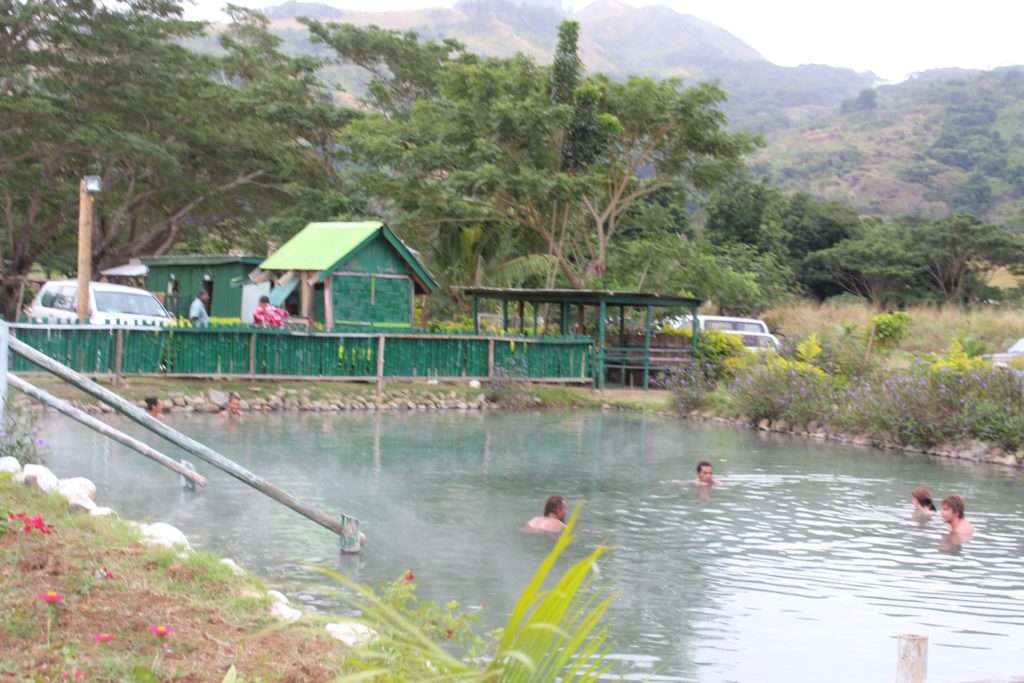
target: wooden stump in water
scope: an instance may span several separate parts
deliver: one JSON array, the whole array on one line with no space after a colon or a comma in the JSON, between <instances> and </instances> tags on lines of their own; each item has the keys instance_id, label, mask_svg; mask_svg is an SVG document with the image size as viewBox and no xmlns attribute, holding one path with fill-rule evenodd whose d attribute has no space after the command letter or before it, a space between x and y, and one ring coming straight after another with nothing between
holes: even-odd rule
<instances>
[{"instance_id":1,"label":"wooden stump in water","mask_svg":"<svg viewBox=\"0 0 1024 683\"><path fill-rule=\"evenodd\" d=\"M904 634L898 636L898 655L896 683L925 683L927 678L927 658L928 640L926 636Z\"/></svg>"}]
</instances>

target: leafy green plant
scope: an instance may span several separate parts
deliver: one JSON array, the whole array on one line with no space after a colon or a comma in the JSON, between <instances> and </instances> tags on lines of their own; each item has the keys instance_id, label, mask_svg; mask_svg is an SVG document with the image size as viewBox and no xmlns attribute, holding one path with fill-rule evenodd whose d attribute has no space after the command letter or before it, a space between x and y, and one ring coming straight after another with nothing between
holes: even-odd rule
<instances>
[{"instance_id":1,"label":"leafy green plant","mask_svg":"<svg viewBox=\"0 0 1024 683\"><path fill-rule=\"evenodd\" d=\"M611 668L604 660L607 629L601 622L613 595L594 584L597 562L609 549L602 546L571 566L547 591L544 587L553 577L554 567L573 539L572 533L581 506L577 506L567 525L521 595L497 643L494 656L485 661L451 652L450 643L441 642L411 616L376 592L332 570L319 570L344 585L347 601L362 611L362 618L377 634L369 643L353 651L348 663L359 671L338 680L344 683L363 681L484 681L496 683L538 683L556 680L585 683L597 680Z\"/></svg>"},{"instance_id":2,"label":"leafy green plant","mask_svg":"<svg viewBox=\"0 0 1024 683\"><path fill-rule=\"evenodd\" d=\"M875 348L881 352L887 352L897 348L909 332L911 317L906 313L898 311L874 316L871 320Z\"/></svg>"}]
</instances>

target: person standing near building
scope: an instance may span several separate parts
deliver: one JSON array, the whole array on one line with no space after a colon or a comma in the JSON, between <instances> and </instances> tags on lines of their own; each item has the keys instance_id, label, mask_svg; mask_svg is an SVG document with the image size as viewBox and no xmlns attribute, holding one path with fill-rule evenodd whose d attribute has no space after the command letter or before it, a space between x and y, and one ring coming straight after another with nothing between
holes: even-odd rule
<instances>
[{"instance_id":1,"label":"person standing near building","mask_svg":"<svg viewBox=\"0 0 1024 683\"><path fill-rule=\"evenodd\" d=\"M194 324L209 324L210 318L207 309L207 305L209 301L209 294L205 289L198 292L197 296L192 302L189 308L189 320Z\"/></svg>"},{"instance_id":2,"label":"person standing near building","mask_svg":"<svg viewBox=\"0 0 1024 683\"><path fill-rule=\"evenodd\" d=\"M269 296L264 295L260 297L259 303L253 313L253 325L257 326L266 327L284 328L289 314L284 309L271 304Z\"/></svg>"}]
</instances>

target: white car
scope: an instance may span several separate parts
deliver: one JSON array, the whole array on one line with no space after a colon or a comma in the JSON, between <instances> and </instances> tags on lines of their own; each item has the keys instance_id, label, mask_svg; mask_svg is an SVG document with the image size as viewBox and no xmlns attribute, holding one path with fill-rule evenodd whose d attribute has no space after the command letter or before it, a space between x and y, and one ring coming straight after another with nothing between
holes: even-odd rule
<instances>
[{"instance_id":1,"label":"white car","mask_svg":"<svg viewBox=\"0 0 1024 683\"><path fill-rule=\"evenodd\" d=\"M738 335L742 337L744 347L751 351L778 350L781 345L778 339L771 334L766 323L759 319L725 316L715 316L697 315L698 329ZM689 329L692 323L690 316L681 316L666 321L674 327Z\"/></svg>"},{"instance_id":2,"label":"white car","mask_svg":"<svg viewBox=\"0 0 1024 683\"><path fill-rule=\"evenodd\" d=\"M741 338L743 346L748 350L753 352L772 351L778 351L781 346L780 341L773 335L769 333L752 332L736 333L729 332L728 330L720 330L732 334L738 334Z\"/></svg>"},{"instance_id":3,"label":"white car","mask_svg":"<svg viewBox=\"0 0 1024 683\"><path fill-rule=\"evenodd\" d=\"M92 282L90 286L89 324L95 325L134 324L151 324L162 325L170 323L173 319L153 294L141 289L108 283ZM72 323L77 321L77 302L78 286L76 280L46 282L29 307L28 314L30 321L47 321L53 323Z\"/></svg>"}]
</instances>

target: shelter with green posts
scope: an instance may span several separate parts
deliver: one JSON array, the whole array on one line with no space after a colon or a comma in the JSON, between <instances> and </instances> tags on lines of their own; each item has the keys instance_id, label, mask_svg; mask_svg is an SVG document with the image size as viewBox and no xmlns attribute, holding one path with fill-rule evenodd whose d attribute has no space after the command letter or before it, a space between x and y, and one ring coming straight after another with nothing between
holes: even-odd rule
<instances>
[{"instance_id":1,"label":"shelter with green posts","mask_svg":"<svg viewBox=\"0 0 1024 683\"><path fill-rule=\"evenodd\" d=\"M328 330L341 326L408 327L413 326L416 294L428 295L437 288L437 283L415 254L381 221L361 222L321 222L309 224L261 264L259 274L253 277L254 281L272 280L274 285L270 293L271 303L285 306L294 317L322 324Z\"/></svg>"},{"instance_id":2,"label":"shelter with green posts","mask_svg":"<svg viewBox=\"0 0 1024 683\"><path fill-rule=\"evenodd\" d=\"M209 315L215 318L240 319L244 322L251 322L252 313L260 296L267 293L269 286L253 283L248 276L263 261L262 257L239 255L171 255L140 259L147 268L145 288L158 296L172 315L187 318L189 306L200 290L206 290L210 294Z\"/></svg>"},{"instance_id":3,"label":"shelter with green posts","mask_svg":"<svg viewBox=\"0 0 1024 683\"><path fill-rule=\"evenodd\" d=\"M501 302L502 331L509 332L509 303L517 305L520 332L526 332L527 305L533 317L532 328L537 335L541 307L559 320L558 330L563 337L572 334L591 334L596 341L592 366L596 388L605 388L609 374L616 374L622 384L632 384L634 375L643 389L649 388L653 373L667 371L673 367L690 363L698 350L699 338L698 317L699 299L648 292L627 292L601 290L464 287L463 292L472 297L472 312L475 332L479 333L479 300L496 300ZM688 353L681 346L661 347L652 344L655 309L665 309L688 316L691 323ZM627 333L627 310L641 313L643 322L643 336ZM591 321L588 329L586 309L592 309ZM545 321L545 328L554 329L550 321ZM612 331L617 327L617 335Z\"/></svg>"}]
</instances>

